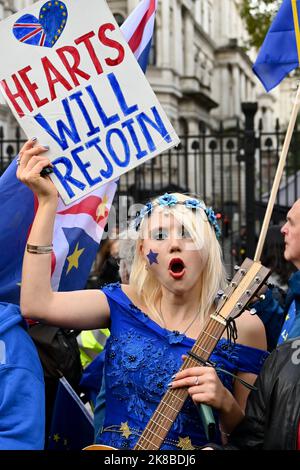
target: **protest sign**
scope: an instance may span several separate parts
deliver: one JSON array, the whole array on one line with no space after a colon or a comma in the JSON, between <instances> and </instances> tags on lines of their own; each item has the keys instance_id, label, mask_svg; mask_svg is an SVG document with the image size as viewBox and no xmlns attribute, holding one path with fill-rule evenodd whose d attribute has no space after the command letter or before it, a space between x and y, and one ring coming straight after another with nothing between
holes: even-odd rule
<instances>
[{"instance_id":1,"label":"protest sign","mask_svg":"<svg viewBox=\"0 0 300 470\"><path fill-rule=\"evenodd\" d=\"M65 204L69 204L162 152L178 144L178 138L118 27L107 5L105 0L82 0L46 1L41 0L0 23L0 41L6 52L0 63L0 87L15 116L28 137L37 137L39 143L50 147L46 154L54 165L54 172L51 177Z\"/></svg>"}]
</instances>

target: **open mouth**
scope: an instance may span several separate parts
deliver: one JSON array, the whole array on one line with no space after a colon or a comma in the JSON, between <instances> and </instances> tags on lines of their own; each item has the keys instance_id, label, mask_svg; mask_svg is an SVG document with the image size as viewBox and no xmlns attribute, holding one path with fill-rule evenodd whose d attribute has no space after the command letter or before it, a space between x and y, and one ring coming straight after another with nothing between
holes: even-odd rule
<instances>
[{"instance_id":1,"label":"open mouth","mask_svg":"<svg viewBox=\"0 0 300 470\"><path fill-rule=\"evenodd\" d=\"M174 258L170 261L169 266L169 271L173 278L177 279L182 277L185 273L185 266L183 261L179 258Z\"/></svg>"}]
</instances>

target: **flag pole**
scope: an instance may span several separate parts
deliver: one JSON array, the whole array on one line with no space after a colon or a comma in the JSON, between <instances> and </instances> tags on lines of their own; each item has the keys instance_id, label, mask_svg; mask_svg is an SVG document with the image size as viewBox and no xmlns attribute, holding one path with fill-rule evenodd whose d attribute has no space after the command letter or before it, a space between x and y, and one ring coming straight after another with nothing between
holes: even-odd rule
<instances>
[{"instance_id":1,"label":"flag pole","mask_svg":"<svg viewBox=\"0 0 300 470\"><path fill-rule=\"evenodd\" d=\"M300 81L298 87L298 88L290 119L284 142L279 161L268 204L259 238L254 258L254 261L260 261L261 255L270 221L274 205L285 164L290 144L296 121L300 105Z\"/></svg>"}]
</instances>

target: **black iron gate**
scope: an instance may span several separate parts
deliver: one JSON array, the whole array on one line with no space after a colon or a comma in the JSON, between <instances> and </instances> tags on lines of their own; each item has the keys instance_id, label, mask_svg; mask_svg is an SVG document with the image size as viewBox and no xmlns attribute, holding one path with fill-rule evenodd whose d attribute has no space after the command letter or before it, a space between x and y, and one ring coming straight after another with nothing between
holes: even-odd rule
<instances>
[{"instance_id":1,"label":"black iron gate","mask_svg":"<svg viewBox=\"0 0 300 470\"><path fill-rule=\"evenodd\" d=\"M218 130L213 131L203 127L200 134L195 136L185 135L180 137L180 145L158 157L147 162L121 177L118 192L115 198L117 213L120 204L127 205L137 202L142 203L153 197L166 191L190 193L202 198L207 205L211 205L220 216L220 223L223 235L221 240L225 261L228 271L232 271L232 267L246 256L253 257L258 235L268 200L276 169L285 133L277 122L273 132L265 132L261 121L255 131L254 122L257 107L256 103L243 103L242 108L245 118L245 126L241 128L238 121L232 129L225 129L221 124ZM300 186L300 149L299 144L300 134L296 128L294 133L285 170L272 219L275 224L284 220L287 210L298 197ZM15 139L6 139L0 126L0 173L4 170L19 150L23 142L19 128L16 129Z\"/></svg>"}]
</instances>

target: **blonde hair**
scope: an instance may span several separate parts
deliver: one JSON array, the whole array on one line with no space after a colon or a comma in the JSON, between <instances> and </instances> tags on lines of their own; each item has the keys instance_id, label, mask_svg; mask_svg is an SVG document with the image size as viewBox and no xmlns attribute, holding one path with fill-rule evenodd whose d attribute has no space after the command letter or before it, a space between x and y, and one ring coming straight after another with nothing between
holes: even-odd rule
<instances>
[{"instance_id":1,"label":"blonde hair","mask_svg":"<svg viewBox=\"0 0 300 470\"><path fill-rule=\"evenodd\" d=\"M156 198L152 202L155 211L167 209L189 232L198 249L203 250L202 262L204 263L199 280L199 310L202 323L207 316L215 300L218 289L224 289L226 285L226 275L222 260L222 254L220 245L216 237L215 231L209 222L203 209L192 210L179 203L175 205L166 207L158 205ZM139 230L130 278L130 284L134 285L135 289L142 300L148 308L150 313L159 320L160 316L156 306L161 298L162 292L161 286L150 270L146 270L145 260L142 255L141 248L143 236L148 225L148 220L151 220L151 215L142 220ZM189 199L191 197L177 193L173 194L181 203Z\"/></svg>"}]
</instances>

